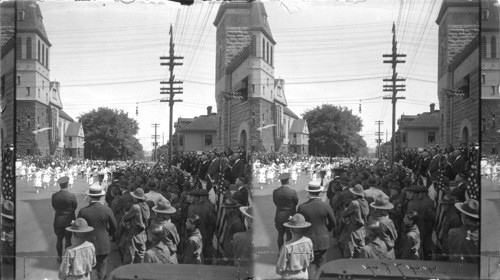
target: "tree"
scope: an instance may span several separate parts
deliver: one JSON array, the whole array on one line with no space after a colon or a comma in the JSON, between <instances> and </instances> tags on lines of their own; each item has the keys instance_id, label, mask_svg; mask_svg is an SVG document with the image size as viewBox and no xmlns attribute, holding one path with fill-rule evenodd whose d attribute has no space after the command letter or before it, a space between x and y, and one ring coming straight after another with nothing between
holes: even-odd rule
<instances>
[{"instance_id":1,"label":"tree","mask_svg":"<svg viewBox=\"0 0 500 280\"><path fill-rule=\"evenodd\" d=\"M307 122L309 130L309 148L310 154L321 156L358 156L366 151L366 143L359 134L362 128L362 122L360 118L352 114L352 111L344 107L327 104L305 111L303 117Z\"/></svg>"},{"instance_id":2,"label":"tree","mask_svg":"<svg viewBox=\"0 0 500 280\"><path fill-rule=\"evenodd\" d=\"M84 154L85 158L109 160L121 159L122 160L139 160L144 158L143 148L139 141L133 136L137 134L139 127L137 121L128 117L128 113L123 112L123 110L112 109L100 106L97 110L93 110L87 113L82 114L78 117L78 121L82 124L85 135Z\"/></svg>"}]
</instances>

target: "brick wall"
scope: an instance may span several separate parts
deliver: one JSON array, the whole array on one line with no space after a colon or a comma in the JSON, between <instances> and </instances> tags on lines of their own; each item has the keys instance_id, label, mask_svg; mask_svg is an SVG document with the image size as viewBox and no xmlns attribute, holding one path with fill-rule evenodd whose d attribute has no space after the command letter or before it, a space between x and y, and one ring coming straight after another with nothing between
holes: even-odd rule
<instances>
[{"instance_id":1,"label":"brick wall","mask_svg":"<svg viewBox=\"0 0 500 280\"><path fill-rule=\"evenodd\" d=\"M493 148L497 154L500 153L500 132L496 132L500 130L500 99L482 99L481 102L482 129L481 136L481 148L483 153L491 153Z\"/></svg>"},{"instance_id":2,"label":"brick wall","mask_svg":"<svg viewBox=\"0 0 500 280\"><path fill-rule=\"evenodd\" d=\"M22 155L27 153L28 149L31 154L38 154L45 155L50 152L50 145L49 138L51 134L50 130L35 134L31 132L39 127L41 128L49 126L48 120L50 115L46 105L32 101L24 101L18 100L16 106L16 111L19 129L17 133L16 141L17 153ZM28 118L29 116L30 124L28 128Z\"/></svg>"}]
</instances>

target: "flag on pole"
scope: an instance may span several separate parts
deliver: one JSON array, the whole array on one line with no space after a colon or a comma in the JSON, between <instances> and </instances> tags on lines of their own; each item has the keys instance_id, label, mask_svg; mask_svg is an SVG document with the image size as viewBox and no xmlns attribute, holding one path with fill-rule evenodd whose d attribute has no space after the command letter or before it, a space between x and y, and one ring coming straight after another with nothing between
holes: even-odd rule
<instances>
[{"instance_id":1,"label":"flag on pole","mask_svg":"<svg viewBox=\"0 0 500 280\"><path fill-rule=\"evenodd\" d=\"M474 160L472 163L469 173L467 186L466 193L469 199L474 199L479 201L480 197L477 174L478 176L477 167L477 162Z\"/></svg>"},{"instance_id":2,"label":"flag on pole","mask_svg":"<svg viewBox=\"0 0 500 280\"><path fill-rule=\"evenodd\" d=\"M6 148L3 153L2 164L2 195L3 199L8 200L15 203L14 180L15 182L14 157L14 152L10 148Z\"/></svg>"},{"instance_id":3,"label":"flag on pole","mask_svg":"<svg viewBox=\"0 0 500 280\"><path fill-rule=\"evenodd\" d=\"M228 166L228 162L226 158L221 158L220 163L219 174L218 179L214 186L216 197L215 195L216 218L216 229L215 234L217 242L217 252L219 256L225 256L224 243L224 239L227 221L227 217L225 209L222 205L226 197L226 193L223 185L225 179L224 177L225 171Z\"/></svg>"},{"instance_id":4,"label":"flag on pole","mask_svg":"<svg viewBox=\"0 0 500 280\"><path fill-rule=\"evenodd\" d=\"M438 179L435 185L436 196L435 197L434 204L436 208L436 214L435 219L434 230L436 234L437 239L433 240L435 245L442 250L442 246L441 241L444 235L444 229L445 213L444 208L441 202L443 198L446 193L445 190L447 186L445 186L444 178L445 168L445 163L440 163L438 171Z\"/></svg>"}]
</instances>

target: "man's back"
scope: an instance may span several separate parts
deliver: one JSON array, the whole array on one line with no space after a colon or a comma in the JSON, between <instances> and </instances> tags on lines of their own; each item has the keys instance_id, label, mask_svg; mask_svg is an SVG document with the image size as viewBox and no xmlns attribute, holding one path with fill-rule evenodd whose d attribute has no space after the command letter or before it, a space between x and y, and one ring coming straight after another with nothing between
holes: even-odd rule
<instances>
[{"instance_id":1,"label":"man's back","mask_svg":"<svg viewBox=\"0 0 500 280\"><path fill-rule=\"evenodd\" d=\"M298 206L297 212L303 215L306 221L311 223L311 225L308 229L306 236L310 238L313 242L314 250L323 250L329 248L329 232L334 228L335 224L333 212L330 206L326 203L322 201L318 198L314 198Z\"/></svg>"},{"instance_id":2,"label":"man's back","mask_svg":"<svg viewBox=\"0 0 500 280\"><path fill-rule=\"evenodd\" d=\"M77 207L77 201L75 195L66 190L60 190L60 191L52 195L52 205L55 211L54 226L66 227L70 225L72 221L76 219L75 211Z\"/></svg>"},{"instance_id":3,"label":"man's back","mask_svg":"<svg viewBox=\"0 0 500 280\"><path fill-rule=\"evenodd\" d=\"M110 253L110 248L109 235L113 235L116 230L117 225L113 214L110 208L105 206L98 202L93 202L86 207L81 209L78 215L78 217L84 218L87 221L88 225L94 227L94 230L90 233L90 237L88 240L94 244L96 252L96 255L102 255Z\"/></svg>"}]
</instances>

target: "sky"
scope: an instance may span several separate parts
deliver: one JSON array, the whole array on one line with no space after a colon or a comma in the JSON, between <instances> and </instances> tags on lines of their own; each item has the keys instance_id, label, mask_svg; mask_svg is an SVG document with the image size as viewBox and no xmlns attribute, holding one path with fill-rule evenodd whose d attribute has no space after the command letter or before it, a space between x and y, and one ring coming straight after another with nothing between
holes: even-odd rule
<instances>
[{"instance_id":1,"label":"sky","mask_svg":"<svg viewBox=\"0 0 500 280\"><path fill-rule=\"evenodd\" d=\"M174 68L176 79L184 81L183 94L177 97L183 101L174 104L174 122L180 117L193 117L205 114L207 106L215 107L215 33L214 19L221 2L196 0L193 6L182 6L176 3L158 0L58 1L39 1L47 34L52 46L50 50L50 79L61 83L60 92L64 110L74 118L99 107L122 109L139 122L140 129L137 137L146 151L152 150L154 128L152 124L158 123L159 144L167 143L169 123L168 103L158 101L167 95L160 95L160 81L168 78L168 68L160 66L160 57L169 53L169 25L173 26L175 54L184 57L184 65ZM406 63L397 65L398 76L406 78L406 92L397 94L407 98L397 101L396 117L428 112L430 103L435 103L438 109L437 83L438 26L435 21L443 0L330 0L269 0L264 2L271 31L277 44L275 48L275 78L285 79L285 93L289 108L298 115L325 103L347 107L363 121L362 135L369 147L375 147L376 121L382 121L383 141L391 136L392 114L391 101L382 99L392 93L383 91L383 79L392 75L391 64L384 64L382 55L392 53L392 23L396 23L396 39L398 43L398 53L407 54Z\"/></svg>"}]
</instances>

